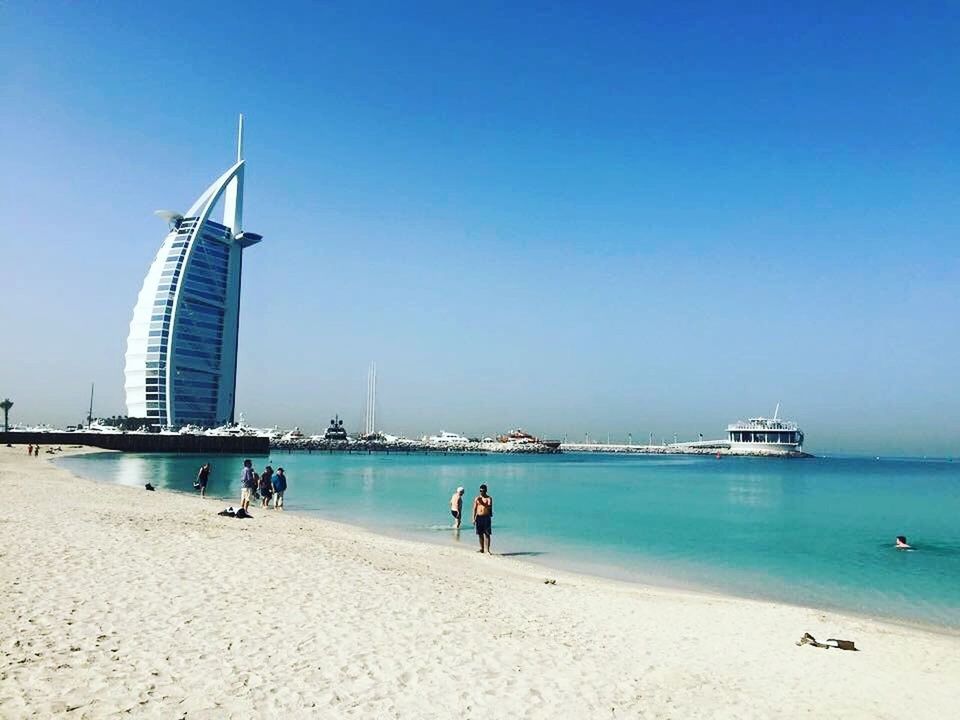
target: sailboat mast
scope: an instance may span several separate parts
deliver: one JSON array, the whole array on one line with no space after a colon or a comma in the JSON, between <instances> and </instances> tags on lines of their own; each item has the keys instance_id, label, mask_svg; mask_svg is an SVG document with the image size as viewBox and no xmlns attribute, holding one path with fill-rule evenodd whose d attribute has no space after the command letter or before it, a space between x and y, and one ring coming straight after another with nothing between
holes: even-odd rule
<instances>
[{"instance_id":1,"label":"sailboat mast","mask_svg":"<svg viewBox=\"0 0 960 720\"><path fill-rule=\"evenodd\" d=\"M91 383L90 401L87 419L88 429L90 428L92 421L93 400L94 396L94 383Z\"/></svg>"}]
</instances>

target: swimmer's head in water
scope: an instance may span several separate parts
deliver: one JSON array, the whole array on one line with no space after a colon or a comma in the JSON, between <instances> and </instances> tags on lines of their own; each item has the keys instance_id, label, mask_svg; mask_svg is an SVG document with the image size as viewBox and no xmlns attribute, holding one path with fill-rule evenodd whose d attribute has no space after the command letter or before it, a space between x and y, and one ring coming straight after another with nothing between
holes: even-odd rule
<instances>
[{"instance_id":1,"label":"swimmer's head in water","mask_svg":"<svg viewBox=\"0 0 960 720\"><path fill-rule=\"evenodd\" d=\"M896 537L896 542L899 544L907 544L907 540L905 536L900 535Z\"/></svg>"}]
</instances>

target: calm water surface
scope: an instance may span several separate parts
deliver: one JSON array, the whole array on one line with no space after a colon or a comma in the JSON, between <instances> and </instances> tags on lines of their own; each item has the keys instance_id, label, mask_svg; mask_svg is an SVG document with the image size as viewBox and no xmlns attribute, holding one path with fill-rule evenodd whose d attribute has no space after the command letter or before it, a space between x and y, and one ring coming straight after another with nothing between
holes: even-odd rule
<instances>
[{"instance_id":1,"label":"calm water surface","mask_svg":"<svg viewBox=\"0 0 960 720\"><path fill-rule=\"evenodd\" d=\"M495 500L493 549L544 563L625 579L665 583L960 628L960 461L833 459L791 460L681 456L608 456L589 454L546 456L335 455L279 452L254 459L255 468L284 466L288 476L287 508L437 543L476 543L468 523L458 537L451 531L448 498L459 484L465 487L466 516L479 483L487 483ZM149 481L161 489L189 492L202 457L106 453L59 459L58 464L84 477L137 486ZM214 456L209 492L237 504L242 457ZM895 534L905 534L918 550L906 553L891 549ZM211 500L211 513L227 503Z\"/></svg>"}]
</instances>

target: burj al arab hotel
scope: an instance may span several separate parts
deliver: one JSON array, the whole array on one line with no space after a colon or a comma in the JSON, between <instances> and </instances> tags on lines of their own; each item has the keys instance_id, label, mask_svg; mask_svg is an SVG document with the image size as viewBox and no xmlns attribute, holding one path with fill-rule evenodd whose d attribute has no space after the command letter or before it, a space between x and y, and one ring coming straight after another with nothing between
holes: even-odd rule
<instances>
[{"instance_id":1,"label":"burj al arab hotel","mask_svg":"<svg viewBox=\"0 0 960 720\"><path fill-rule=\"evenodd\" d=\"M244 249L262 240L262 236L242 230L243 189L245 162L243 158L243 120L240 116L237 161L202 193L185 214L165 210L155 213L169 223L169 229L144 280L130 323L125 360L125 388L127 412L130 417L148 418L152 427L194 425L210 427L234 421L242 257ZM223 223L211 220L211 214L222 198Z\"/></svg>"}]
</instances>

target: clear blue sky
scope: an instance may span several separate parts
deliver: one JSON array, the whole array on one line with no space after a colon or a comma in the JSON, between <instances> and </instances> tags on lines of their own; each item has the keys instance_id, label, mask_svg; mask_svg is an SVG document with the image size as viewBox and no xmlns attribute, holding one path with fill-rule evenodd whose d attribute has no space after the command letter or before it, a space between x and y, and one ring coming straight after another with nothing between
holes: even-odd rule
<instances>
[{"instance_id":1,"label":"clear blue sky","mask_svg":"<svg viewBox=\"0 0 960 720\"><path fill-rule=\"evenodd\" d=\"M960 9L952 3L762 3L710 8L698 3L589 3L281 4L9 2L0 7L0 247L5 299L0 308L0 393L15 400L14 419L74 423L85 414L89 382L96 381L99 414L124 413L122 368L127 328L140 283L166 230L153 209L185 209L233 159L237 112L247 114L246 226L266 239L245 254L237 408L253 423L320 429L335 411L359 426L369 360L379 362L381 426L388 431L492 434L518 425L547 436L718 436L728 421L771 412L776 401L805 428L810 450L960 455L960 42Z\"/></svg>"}]
</instances>

